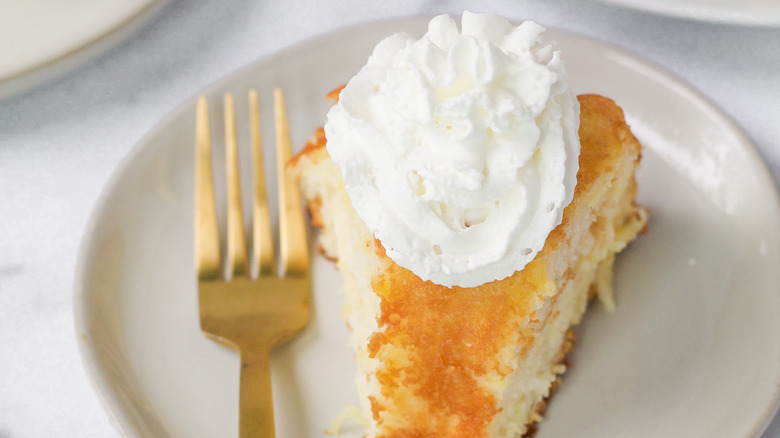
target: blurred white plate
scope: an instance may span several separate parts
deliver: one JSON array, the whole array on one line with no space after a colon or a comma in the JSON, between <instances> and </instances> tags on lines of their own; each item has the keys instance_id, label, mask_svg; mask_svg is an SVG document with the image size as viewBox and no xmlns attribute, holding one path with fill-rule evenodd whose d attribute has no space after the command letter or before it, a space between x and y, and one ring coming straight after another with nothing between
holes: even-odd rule
<instances>
[{"instance_id":1,"label":"blurred white plate","mask_svg":"<svg viewBox=\"0 0 780 438\"><path fill-rule=\"evenodd\" d=\"M753 26L775 26L780 25L780 2L776 0L603 0L602 1L618 5L652 12L660 14L669 15L692 19L722 23L728 23Z\"/></svg>"},{"instance_id":2,"label":"blurred white plate","mask_svg":"<svg viewBox=\"0 0 780 438\"><path fill-rule=\"evenodd\" d=\"M574 364L549 407L538 437L670 436L701 437L750 437L760 432L772 414L780 381L780 202L767 170L746 136L711 103L672 76L622 50L570 33L549 31L564 53L574 90L611 96L625 108L629 121L646 148L640 176L640 201L651 209L650 229L619 258L616 279L619 310L607 315L597 305L588 313L572 358ZM116 171L96 207L83 240L75 283L76 322L83 360L98 393L118 428L130 436L181 437L236 436L237 428L238 355L203 337L199 330L193 257L193 193L194 99L170 115L139 144ZM347 402L355 402L352 355L346 345L348 333L340 316L340 277L331 263L314 256L314 319L302 336L275 352L272 360L279 437L320 437ZM213 132L221 132L219 98L227 90L243 97L249 86L262 90L265 126L270 126L271 88L277 85L286 90L294 143L300 146L323 121L329 104L323 95L357 71L380 38L400 29L420 35L427 19L416 18L352 28L309 42L253 64L203 91L212 101ZM354 424L345 436L363 436ZM272 131L264 130L270 155ZM275 178L270 159L267 178Z\"/></svg>"},{"instance_id":3,"label":"blurred white plate","mask_svg":"<svg viewBox=\"0 0 780 438\"><path fill-rule=\"evenodd\" d=\"M0 97L17 93L70 69L101 53L124 39L159 11L166 0L0 0L0 72Z\"/></svg>"}]
</instances>

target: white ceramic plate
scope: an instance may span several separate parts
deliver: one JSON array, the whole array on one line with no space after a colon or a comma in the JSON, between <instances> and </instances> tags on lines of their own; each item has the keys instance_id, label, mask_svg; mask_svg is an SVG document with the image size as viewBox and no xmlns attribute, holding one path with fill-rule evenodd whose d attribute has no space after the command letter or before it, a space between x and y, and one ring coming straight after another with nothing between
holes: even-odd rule
<instances>
[{"instance_id":1,"label":"white ceramic plate","mask_svg":"<svg viewBox=\"0 0 780 438\"><path fill-rule=\"evenodd\" d=\"M661 14L706 21L754 26L775 26L780 25L780 3L776 0L603 0L601 1L618 5L652 12Z\"/></svg>"},{"instance_id":2,"label":"white ceramic plate","mask_svg":"<svg viewBox=\"0 0 780 438\"><path fill-rule=\"evenodd\" d=\"M640 201L651 209L650 229L619 258L616 279L619 310L607 315L597 305L588 313L572 358L574 364L548 410L538 437L670 436L701 437L748 437L759 433L773 413L780 381L780 210L777 192L762 161L744 134L713 105L672 76L621 50L572 34L550 31L565 55L574 90L610 95L625 108L629 121L646 148L640 175ZM235 436L237 432L238 356L200 335L193 261L193 189L194 101L189 101L166 119L139 144L113 176L98 204L84 238L75 283L76 323L84 362L98 393L118 428L129 436L182 437ZM301 337L278 350L272 358L279 437L319 437L347 403L355 402L352 357L347 345L348 333L340 317L340 278L333 265L316 255L314 262L314 319ZM420 18L354 28L316 40L251 65L204 91L215 103L226 90L241 96L250 86L262 90L264 106L269 109L271 89L277 84L286 90L294 143L301 145L324 119L329 104L323 95L355 73L380 38L400 29L420 34L427 20ZM220 132L220 109L212 105L213 132ZM362 437L359 427L350 426L346 437ZM267 177L275 178L270 163Z\"/></svg>"},{"instance_id":3,"label":"white ceramic plate","mask_svg":"<svg viewBox=\"0 0 780 438\"><path fill-rule=\"evenodd\" d=\"M14 94L64 72L95 56L121 41L158 12L167 0L0 0L0 56L0 97Z\"/></svg>"}]
</instances>

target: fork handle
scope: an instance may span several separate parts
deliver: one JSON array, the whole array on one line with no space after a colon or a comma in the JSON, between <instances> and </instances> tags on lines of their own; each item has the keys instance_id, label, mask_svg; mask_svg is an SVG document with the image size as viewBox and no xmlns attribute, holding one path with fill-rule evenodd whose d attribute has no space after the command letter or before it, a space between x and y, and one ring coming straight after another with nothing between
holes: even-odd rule
<instances>
[{"instance_id":1,"label":"fork handle","mask_svg":"<svg viewBox=\"0 0 780 438\"><path fill-rule=\"evenodd\" d=\"M251 348L241 348L241 357L239 412L239 438L275 438L275 429L272 396L269 351L264 348L255 347Z\"/></svg>"}]
</instances>

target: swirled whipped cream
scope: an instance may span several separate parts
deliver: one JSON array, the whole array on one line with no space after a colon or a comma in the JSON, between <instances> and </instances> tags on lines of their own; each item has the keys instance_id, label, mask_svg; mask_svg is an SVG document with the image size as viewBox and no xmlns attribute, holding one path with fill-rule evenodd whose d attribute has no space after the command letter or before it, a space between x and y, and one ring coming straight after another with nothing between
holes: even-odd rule
<instances>
[{"instance_id":1,"label":"swirled whipped cream","mask_svg":"<svg viewBox=\"0 0 780 438\"><path fill-rule=\"evenodd\" d=\"M353 208L396 263L424 279L441 285L470 287L507 277L524 267L541 250L549 233L561 222L563 211L573 197L579 154L579 105L569 88L563 61L553 45L542 40L543 27L528 21L516 27L500 16L463 12L461 31L450 16L439 16L430 21L427 33L419 41L403 33L388 37L378 44L366 64L341 92L338 104L331 108L325 128L328 154L340 167Z\"/></svg>"}]
</instances>

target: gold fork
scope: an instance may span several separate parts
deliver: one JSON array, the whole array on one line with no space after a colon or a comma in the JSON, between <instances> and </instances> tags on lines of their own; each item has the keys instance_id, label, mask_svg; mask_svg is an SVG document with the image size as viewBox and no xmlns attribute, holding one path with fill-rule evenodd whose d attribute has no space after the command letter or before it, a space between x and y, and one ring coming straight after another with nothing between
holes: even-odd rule
<instances>
[{"instance_id":1,"label":"gold fork","mask_svg":"<svg viewBox=\"0 0 780 438\"><path fill-rule=\"evenodd\" d=\"M249 91L249 105L254 181L253 222L253 247L258 277L252 280L247 252L242 211L233 96L227 93L224 98L227 184L227 279L220 258L220 251L212 171L208 105L205 96L197 102L196 149L195 258L197 272L201 328L205 335L238 351L241 358L239 414L239 434L241 438L275 436L269 361L269 350L293 337L306 325L309 318L309 302L310 286L308 250L302 207L297 186L286 177L285 166L291 157L290 135L282 92L277 88L274 93L279 197L279 212L281 277L277 277L263 170L257 92Z\"/></svg>"}]
</instances>

